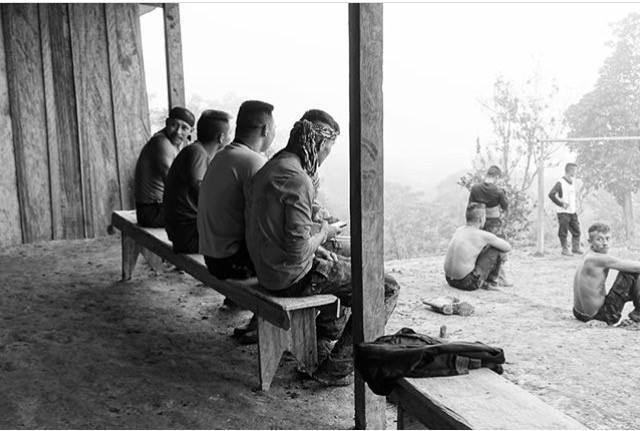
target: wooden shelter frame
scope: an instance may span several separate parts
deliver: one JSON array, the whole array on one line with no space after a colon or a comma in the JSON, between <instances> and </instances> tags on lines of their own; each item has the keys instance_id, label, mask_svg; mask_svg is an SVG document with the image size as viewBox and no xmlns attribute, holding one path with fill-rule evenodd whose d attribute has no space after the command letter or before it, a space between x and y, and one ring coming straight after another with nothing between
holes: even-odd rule
<instances>
[{"instance_id":1,"label":"wooden shelter frame","mask_svg":"<svg viewBox=\"0 0 640 431\"><path fill-rule=\"evenodd\" d=\"M537 201L538 207L538 217L537 215L538 231L536 249L536 255L540 256L544 255L544 199L545 195L544 182L544 173L543 154L541 154L537 167L538 175L538 197ZM537 142L543 146L542 150L544 151L544 144L550 143L573 142L590 142L625 141L640 141L640 136L631 136L627 137L587 137L575 138L553 139L538 139Z\"/></svg>"},{"instance_id":2,"label":"wooden shelter frame","mask_svg":"<svg viewBox=\"0 0 640 431\"><path fill-rule=\"evenodd\" d=\"M351 232L353 300L352 304L354 343L373 340L384 334L384 255L383 232L384 215L383 196L383 104L382 81L383 59L383 5L379 3L349 3L348 8L349 43L350 195L350 216ZM179 4L145 3L148 7L163 7L169 107L185 105ZM385 429L386 398L373 394L356 372L355 387L355 429Z\"/></svg>"}]
</instances>

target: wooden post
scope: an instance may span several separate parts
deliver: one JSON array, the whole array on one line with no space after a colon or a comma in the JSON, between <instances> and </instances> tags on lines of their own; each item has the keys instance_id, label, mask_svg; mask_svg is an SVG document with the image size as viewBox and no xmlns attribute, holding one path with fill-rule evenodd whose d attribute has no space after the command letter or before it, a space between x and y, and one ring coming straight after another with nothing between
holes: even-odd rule
<instances>
[{"instance_id":1,"label":"wooden post","mask_svg":"<svg viewBox=\"0 0 640 431\"><path fill-rule=\"evenodd\" d=\"M349 4L349 43L350 141L350 202L351 220L353 301L352 305L354 343L373 340L384 333L384 310L383 183L383 100L382 87L383 65L382 61L383 47L383 4L357 4ZM385 429L385 398L373 394L360 376L356 374L355 389L355 429Z\"/></svg>"},{"instance_id":2,"label":"wooden post","mask_svg":"<svg viewBox=\"0 0 640 431\"><path fill-rule=\"evenodd\" d=\"M167 75L169 109L177 106L186 107L184 80L182 49L179 3L165 3L163 8L164 14L165 44Z\"/></svg>"},{"instance_id":3,"label":"wooden post","mask_svg":"<svg viewBox=\"0 0 640 431\"><path fill-rule=\"evenodd\" d=\"M536 256L540 256L544 255L544 199L545 195L544 184L544 166L543 162L544 148L544 143L540 142L541 147L540 156L537 169L538 171L538 225L537 248Z\"/></svg>"}]
</instances>

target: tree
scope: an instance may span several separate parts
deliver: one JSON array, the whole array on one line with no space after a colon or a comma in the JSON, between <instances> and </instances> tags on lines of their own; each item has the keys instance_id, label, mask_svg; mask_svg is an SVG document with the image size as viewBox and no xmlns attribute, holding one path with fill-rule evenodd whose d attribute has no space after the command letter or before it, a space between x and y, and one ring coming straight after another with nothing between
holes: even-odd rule
<instances>
[{"instance_id":1,"label":"tree","mask_svg":"<svg viewBox=\"0 0 640 431\"><path fill-rule=\"evenodd\" d=\"M491 100L480 102L487 113L491 122L495 139L482 146L478 138L476 146L477 157L474 163L474 169L460 178L458 184L468 189L477 182L481 181L487 168L494 163L503 170L503 184L509 200L509 211L504 221L504 227L507 237L513 240L525 239L530 224L529 217L532 209L531 200L528 192L538 174L537 165L548 166L553 165L552 155L560 146L546 147L537 140L556 136L563 127L556 104L557 85L551 84L547 93L541 95L542 80L537 73L525 83L524 89L516 90L512 82L501 76L497 76L494 86L494 93Z\"/></svg>"},{"instance_id":2,"label":"tree","mask_svg":"<svg viewBox=\"0 0 640 431\"><path fill-rule=\"evenodd\" d=\"M639 136L640 129L640 14L633 13L614 25L614 40L607 44L613 48L613 52L605 61L599 72L599 77L594 89L583 96L579 102L569 107L566 112L566 119L570 129L569 137ZM568 146L577 153L577 161L586 190L603 189L611 193L622 208L626 234L628 238L633 238L635 234L633 218L633 195L640 187L640 150L636 144L630 145L628 141L618 142L589 141L584 143L573 143Z\"/></svg>"}]
</instances>

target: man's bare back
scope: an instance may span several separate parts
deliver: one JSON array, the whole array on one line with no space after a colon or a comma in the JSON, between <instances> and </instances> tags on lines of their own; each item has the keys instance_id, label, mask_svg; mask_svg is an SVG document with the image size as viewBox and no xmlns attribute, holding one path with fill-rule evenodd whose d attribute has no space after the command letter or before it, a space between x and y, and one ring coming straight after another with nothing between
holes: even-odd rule
<instances>
[{"instance_id":1,"label":"man's bare back","mask_svg":"<svg viewBox=\"0 0 640 431\"><path fill-rule=\"evenodd\" d=\"M608 276L609 270L601 258L605 255L589 250L585 254L576 271L574 279L574 309L583 314L589 316L594 316L604 303L606 292L605 283Z\"/></svg>"},{"instance_id":2,"label":"man's bare back","mask_svg":"<svg viewBox=\"0 0 640 431\"><path fill-rule=\"evenodd\" d=\"M478 257L480 253L487 245L492 246L503 252L511 252L511 246L504 240L489 232L483 231L477 226L468 224L458 228L454 234L448 248L445 260L444 267L445 275L453 279L461 279L473 271Z\"/></svg>"}]
</instances>

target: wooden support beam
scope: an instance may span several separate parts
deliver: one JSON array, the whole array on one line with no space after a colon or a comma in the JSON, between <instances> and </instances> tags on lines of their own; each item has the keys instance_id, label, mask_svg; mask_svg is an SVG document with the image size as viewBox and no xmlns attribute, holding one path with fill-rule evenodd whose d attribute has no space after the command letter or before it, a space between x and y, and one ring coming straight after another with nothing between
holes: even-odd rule
<instances>
[{"instance_id":1,"label":"wooden support beam","mask_svg":"<svg viewBox=\"0 0 640 431\"><path fill-rule=\"evenodd\" d=\"M544 199L546 195L544 188L544 165L542 161L539 161L537 169L538 171L538 197L537 201L538 209L538 224L537 247L536 256L544 256ZM542 146L541 151L540 160L542 160L544 152L544 146Z\"/></svg>"},{"instance_id":2,"label":"wooden support beam","mask_svg":"<svg viewBox=\"0 0 640 431\"><path fill-rule=\"evenodd\" d=\"M354 343L373 340L384 333L384 270L383 223L384 219L383 204L383 96L382 92L383 62L383 4L349 4L349 45L350 131L350 201L351 219L353 302L353 327ZM373 394L360 376L356 375L355 388L355 425L357 429L385 429L385 398Z\"/></svg>"},{"instance_id":3,"label":"wooden support beam","mask_svg":"<svg viewBox=\"0 0 640 431\"><path fill-rule=\"evenodd\" d=\"M186 106L182 49L179 3L164 3L164 10L165 48L166 55L167 77L168 87L169 109L176 106Z\"/></svg>"}]
</instances>

